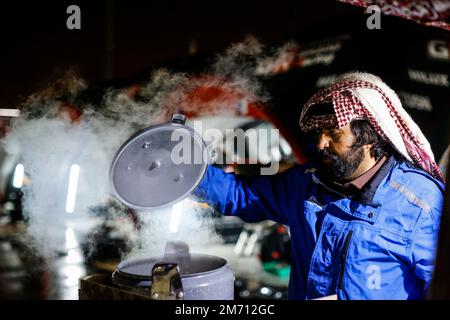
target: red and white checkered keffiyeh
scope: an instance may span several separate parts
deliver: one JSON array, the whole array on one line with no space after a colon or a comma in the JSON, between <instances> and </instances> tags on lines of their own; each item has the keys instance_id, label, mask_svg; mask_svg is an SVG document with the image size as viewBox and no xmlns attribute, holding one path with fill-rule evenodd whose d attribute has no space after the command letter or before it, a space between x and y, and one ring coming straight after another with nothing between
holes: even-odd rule
<instances>
[{"instance_id":1,"label":"red and white checkered keffiyeh","mask_svg":"<svg viewBox=\"0 0 450 320\"><path fill-rule=\"evenodd\" d=\"M405 158L426 171L439 180L444 180L436 163L429 143L417 125L403 108L397 95L378 77L371 74L355 72L341 75L333 85L319 91L308 100L303 108L300 119L300 127L304 132L319 127L324 127L337 124L339 128L346 126L354 119L367 119L379 134L390 142ZM308 112L313 105L332 102L335 114L329 115L312 115Z\"/></svg>"}]
</instances>

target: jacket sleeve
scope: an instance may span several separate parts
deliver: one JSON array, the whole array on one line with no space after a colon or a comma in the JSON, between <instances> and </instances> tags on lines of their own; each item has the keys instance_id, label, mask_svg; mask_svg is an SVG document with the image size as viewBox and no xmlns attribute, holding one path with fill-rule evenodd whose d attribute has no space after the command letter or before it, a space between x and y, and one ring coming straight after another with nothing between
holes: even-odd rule
<instances>
[{"instance_id":1,"label":"jacket sleeve","mask_svg":"<svg viewBox=\"0 0 450 320\"><path fill-rule=\"evenodd\" d=\"M424 283L424 293L425 295L431 283L434 269L439 227L440 217L441 214L439 210L434 209L429 212L424 212L420 215L419 220L415 229L412 246L412 259L415 273Z\"/></svg>"},{"instance_id":2,"label":"jacket sleeve","mask_svg":"<svg viewBox=\"0 0 450 320\"><path fill-rule=\"evenodd\" d=\"M233 173L225 173L223 170L209 165L204 178L193 194L204 199L210 204L214 206L224 215L233 215L241 217L244 221L251 222L255 222L269 219L289 226L288 212L293 210L291 199L298 199L302 197L301 192L302 181L292 181L297 176L295 167L289 169L282 173L270 176L260 176L251 178L237 175Z\"/></svg>"}]
</instances>

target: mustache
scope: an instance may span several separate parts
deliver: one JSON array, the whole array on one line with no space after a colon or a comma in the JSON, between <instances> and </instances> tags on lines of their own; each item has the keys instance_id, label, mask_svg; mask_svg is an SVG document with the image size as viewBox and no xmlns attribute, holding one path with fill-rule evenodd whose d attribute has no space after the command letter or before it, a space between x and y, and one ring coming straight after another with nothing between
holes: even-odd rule
<instances>
[{"instance_id":1,"label":"mustache","mask_svg":"<svg viewBox=\"0 0 450 320\"><path fill-rule=\"evenodd\" d=\"M322 150L318 150L318 153L319 159L323 160L328 158L329 159L335 161L339 159L339 156L335 153L332 151L328 149L324 149Z\"/></svg>"}]
</instances>

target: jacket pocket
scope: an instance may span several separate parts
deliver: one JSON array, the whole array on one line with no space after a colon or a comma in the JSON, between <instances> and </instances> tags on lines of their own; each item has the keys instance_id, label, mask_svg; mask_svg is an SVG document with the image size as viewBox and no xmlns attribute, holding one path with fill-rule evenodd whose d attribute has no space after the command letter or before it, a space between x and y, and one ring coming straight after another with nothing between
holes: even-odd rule
<instances>
[{"instance_id":1,"label":"jacket pocket","mask_svg":"<svg viewBox=\"0 0 450 320\"><path fill-rule=\"evenodd\" d=\"M341 263L339 275L338 284L338 289L343 289L343 285L344 275L346 264L348 250L349 246L353 233L353 231L349 231L349 232L346 237L344 243L343 251L341 257Z\"/></svg>"}]
</instances>

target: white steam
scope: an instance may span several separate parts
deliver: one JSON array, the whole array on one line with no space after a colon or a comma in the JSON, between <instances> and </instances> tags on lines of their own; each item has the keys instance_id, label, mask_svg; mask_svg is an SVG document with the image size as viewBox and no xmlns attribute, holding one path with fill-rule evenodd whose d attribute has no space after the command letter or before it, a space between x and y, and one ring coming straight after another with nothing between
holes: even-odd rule
<instances>
[{"instance_id":1,"label":"white steam","mask_svg":"<svg viewBox=\"0 0 450 320\"><path fill-rule=\"evenodd\" d=\"M225 113L243 101L265 101L267 97L257 79L257 67L263 64L265 68L280 57L279 51L274 57L265 56L263 46L255 39L250 37L243 42L232 46L225 54L217 56L215 62L204 75L196 77L190 75L160 70L154 72L147 83L139 90L144 102L138 102L123 92L111 90L104 94L100 105L77 105L83 112L82 118L75 122L58 114L59 103L56 96L75 96L87 87L83 81L71 75L68 83L57 81L55 90L46 90L41 94L33 95L24 107L25 116L16 120L10 132L4 140L7 153L19 155L29 182L23 188L23 211L29 218L28 230L44 254L52 255L56 251L66 250L66 244L73 246L78 230L85 229L87 221L92 221L90 208L106 204L111 197L109 170L114 154L125 140L136 131L150 125L168 121L172 114L181 110L185 112L204 110L211 115ZM129 256L144 255L158 256L162 254L167 241L178 240L187 242L192 248L204 246L220 240L215 233L212 218L187 200L176 207L150 212L139 212L141 245L133 249ZM206 88L222 92L214 100L197 99L196 91Z\"/></svg>"},{"instance_id":2,"label":"white steam","mask_svg":"<svg viewBox=\"0 0 450 320\"><path fill-rule=\"evenodd\" d=\"M192 252L200 252L212 244L221 242L223 240L215 233L213 218L209 215L205 215L205 210L197 207L196 203L188 199L184 199L173 206L161 209L150 211L142 211L138 213L139 217L143 224L141 231L141 245L130 252L128 257L149 257L147 256L159 257L163 256L166 243L172 241L182 241L188 244Z\"/></svg>"},{"instance_id":3,"label":"white steam","mask_svg":"<svg viewBox=\"0 0 450 320\"><path fill-rule=\"evenodd\" d=\"M29 218L29 232L37 241L46 254L56 251L63 250L66 229L70 227L75 228L89 220L89 209L93 206L104 203L109 196L109 183L108 170L113 154L130 130L117 130L113 127L106 126L100 127L97 120L94 125L86 120L74 125L65 118L57 118L53 119L43 118L29 120L19 119L15 124L11 132L5 139L5 145L8 152L19 155L26 175L31 182L23 188L24 195L22 203L24 212ZM74 168L79 170L74 176Z\"/></svg>"}]
</instances>

